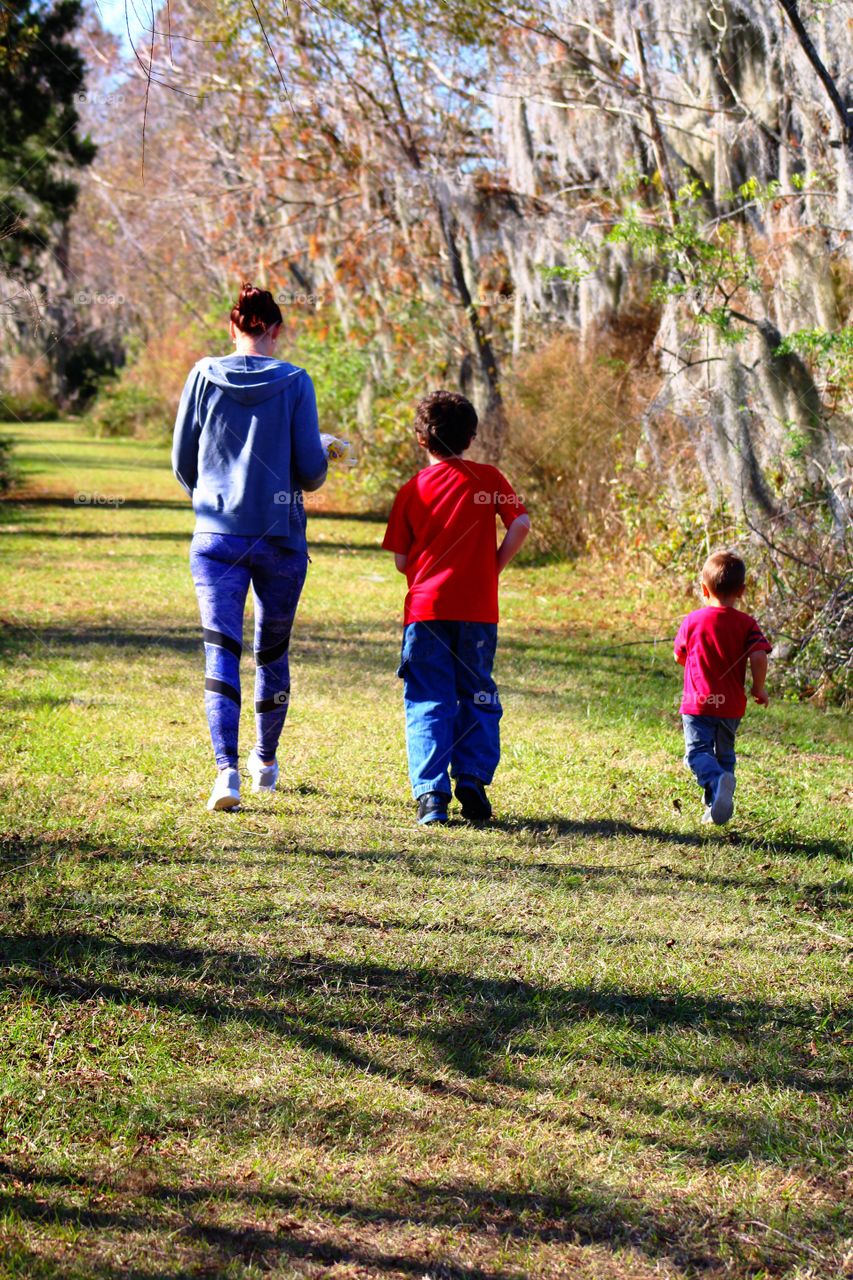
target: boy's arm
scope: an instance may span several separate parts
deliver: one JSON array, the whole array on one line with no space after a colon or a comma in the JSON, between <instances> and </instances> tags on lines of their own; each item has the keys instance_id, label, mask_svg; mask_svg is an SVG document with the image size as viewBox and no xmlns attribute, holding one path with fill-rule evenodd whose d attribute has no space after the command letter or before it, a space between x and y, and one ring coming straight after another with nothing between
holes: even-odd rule
<instances>
[{"instance_id":1,"label":"boy's arm","mask_svg":"<svg viewBox=\"0 0 853 1280\"><path fill-rule=\"evenodd\" d=\"M412 545L413 537L406 515L407 495L409 489L405 486L395 496L382 544L382 548L393 553L396 568L401 574L406 572L409 551Z\"/></svg>"},{"instance_id":2,"label":"boy's arm","mask_svg":"<svg viewBox=\"0 0 853 1280\"><path fill-rule=\"evenodd\" d=\"M749 654L749 661L752 679L752 695L757 704L765 706L769 704L769 697L765 688L765 684L768 661L767 653L763 651L754 651Z\"/></svg>"},{"instance_id":3,"label":"boy's arm","mask_svg":"<svg viewBox=\"0 0 853 1280\"><path fill-rule=\"evenodd\" d=\"M503 539L497 551L497 566L499 575L521 548L530 530L530 518L524 514L516 517L509 526Z\"/></svg>"},{"instance_id":4,"label":"boy's arm","mask_svg":"<svg viewBox=\"0 0 853 1280\"><path fill-rule=\"evenodd\" d=\"M682 666L686 666L687 650L687 619L684 619L680 625L674 641L674 657L676 662Z\"/></svg>"}]
</instances>

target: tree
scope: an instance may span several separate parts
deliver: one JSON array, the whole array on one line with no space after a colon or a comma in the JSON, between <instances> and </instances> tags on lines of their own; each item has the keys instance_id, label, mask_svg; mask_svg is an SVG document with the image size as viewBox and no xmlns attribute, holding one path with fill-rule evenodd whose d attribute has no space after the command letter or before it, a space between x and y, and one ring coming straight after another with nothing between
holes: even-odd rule
<instances>
[{"instance_id":1,"label":"tree","mask_svg":"<svg viewBox=\"0 0 853 1280\"><path fill-rule=\"evenodd\" d=\"M58 0L52 5L33 0L5 0L0 9L0 262L9 274L31 279L37 272L44 250L57 246L58 232L67 224L77 197L77 186L69 174L90 164L96 152L90 137L81 135L77 101L84 87L85 63L70 40L82 16L82 0Z\"/></svg>"}]
</instances>

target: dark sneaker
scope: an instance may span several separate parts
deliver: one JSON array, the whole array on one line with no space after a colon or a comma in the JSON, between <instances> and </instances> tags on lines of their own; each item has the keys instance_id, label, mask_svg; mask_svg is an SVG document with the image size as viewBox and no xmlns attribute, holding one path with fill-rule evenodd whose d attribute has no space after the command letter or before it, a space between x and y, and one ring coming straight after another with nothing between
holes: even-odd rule
<instances>
[{"instance_id":1,"label":"dark sneaker","mask_svg":"<svg viewBox=\"0 0 853 1280\"><path fill-rule=\"evenodd\" d=\"M733 800L736 783L734 774L724 772L718 780L713 801L710 807L710 814L712 822L717 825L724 825L730 820L733 814L734 806Z\"/></svg>"},{"instance_id":2,"label":"dark sneaker","mask_svg":"<svg viewBox=\"0 0 853 1280\"><path fill-rule=\"evenodd\" d=\"M429 792L419 796L417 804L417 824L424 825L439 822L444 823L448 821L448 804L451 796L441 792Z\"/></svg>"},{"instance_id":3,"label":"dark sneaker","mask_svg":"<svg viewBox=\"0 0 853 1280\"><path fill-rule=\"evenodd\" d=\"M461 777L456 781L455 794L462 807L462 815L466 820L474 822L488 822L492 815L492 807L489 801L484 784L478 779L471 777Z\"/></svg>"}]
</instances>

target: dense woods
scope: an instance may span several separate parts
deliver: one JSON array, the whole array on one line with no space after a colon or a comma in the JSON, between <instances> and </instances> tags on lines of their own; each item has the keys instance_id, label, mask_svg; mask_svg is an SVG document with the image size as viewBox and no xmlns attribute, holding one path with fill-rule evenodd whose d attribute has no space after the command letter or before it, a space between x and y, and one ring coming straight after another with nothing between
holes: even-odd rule
<instances>
[{"instance_id":1,"label":"dense woods","mask_svg":"<svg viewBox=\"0 0 853 1280\"><path fill-rule=\"evenodd\" d=\"M575 3L292 3L268 6L232 0L205 8L173 0L128 49L89 12L77 25L76 46L87 67L76 106L98 149L82 176L76 211L38 256L39 277L20 290L7 252L3 391L14 414L25 415L28 397L79 409L98 391L94 415L102 431L167 430L187 365L204 350L223 347L222 304L240 277L266 283L285 304L291 349L316 378L323 413L341 431L358 434L363 457L360 499L382 507L392 481L412 468L409 421L414 398L433 385L459 386L479 405L483 456L508 459L537 517L540 552L621 549L688 579L709 543L743 541L759 571L769 617L800 693L836 696L850 674L851 412L853 408L853 6L849 3L650 0L579 0ZM34 226L20 210L17 243Z\"/></svg>"}]
</instances>

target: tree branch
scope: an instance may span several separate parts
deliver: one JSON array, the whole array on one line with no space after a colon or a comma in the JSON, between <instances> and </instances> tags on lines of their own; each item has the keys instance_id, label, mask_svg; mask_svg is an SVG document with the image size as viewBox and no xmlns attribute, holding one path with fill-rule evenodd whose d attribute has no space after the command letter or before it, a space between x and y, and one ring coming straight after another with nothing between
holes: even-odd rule
<instances>
[{"instance_id":1,"label":"tree branch","mask_svg":"<svg viewBox=\"0 0 853 1280\"><path fill-rule=\"evenodd\" d=\"M781 8L787 16L803 50L819 78L823 84L842 124L842 141L853 154L853 119L832 77L823 63L807 31L798 11L797 0L778 0Z\"/></svg>"}]
</instances>

